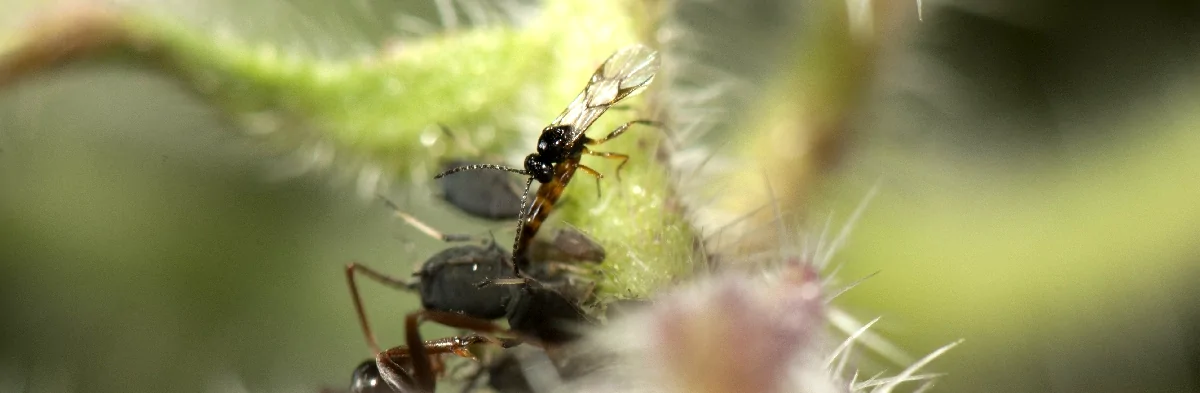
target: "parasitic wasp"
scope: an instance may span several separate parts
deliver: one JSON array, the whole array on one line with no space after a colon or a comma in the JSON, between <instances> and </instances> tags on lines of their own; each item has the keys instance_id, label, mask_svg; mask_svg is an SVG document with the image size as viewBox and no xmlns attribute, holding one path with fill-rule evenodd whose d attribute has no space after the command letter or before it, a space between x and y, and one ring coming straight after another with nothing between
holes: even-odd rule
<instances>
[{"instance_id":1,"label":"parasitic wasp","mask_svg":"<svg viewBox=\"0 0 1200 393\"><path fill-rule=\"evenodd\" d=\"M534 237L578 169L597 178L597 188L603 175L580 162L582 155L586 154L620 161L616 170L616 178L620 180L620 171L629 159L628 155L618 153L593 151L588 147L602 144L621 135L629 128L637 124L659 126L656 122L644 119L629 121L621 125L602 138L594 139L584 135L591 125L604 113L622 100L640 92L652 82L659 68L660 63L657 52L643 45L635 44L616 51L595 71L586 86L557 118L542 130L538 140L536 152L526 157L523 169L491 164L468 165L448 170L434 177L439 178L463 171L486 169L507 171L528 176L521 200L521 210L512 255L515 272L519 275L521 267L528 259L526 254ZM531 204L526 203L534 179L541 183Z\"/></svg>"}]
</instances>

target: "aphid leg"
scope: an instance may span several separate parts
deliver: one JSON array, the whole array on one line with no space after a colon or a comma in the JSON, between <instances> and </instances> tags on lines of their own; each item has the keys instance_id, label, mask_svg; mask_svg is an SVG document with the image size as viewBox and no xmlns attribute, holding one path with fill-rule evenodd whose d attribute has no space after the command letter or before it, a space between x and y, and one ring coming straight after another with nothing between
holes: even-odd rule
<instances>
[{"instance_id":1,"label":"aphid leg","mask_svg":"<svg viewBox=\"0 0 1200 393\"><path fill-rule=\"evenodd\" d=\"M485 367L479 367L472 371L471 374L463 378L464 382L460 393L468 393L476 390L482 378L488 374L488 369ZM484 356L488 356L484 361L485 364L492 362L490 354Z\"/></svg>"},{"instance_id":2,"label":"aphid leg","mask_svg":"<svg viewBox=\"0 0 1200 393\"><path fill-rule=\"evenodd\" d=\"M579 299L580 303L589 300L595 300L594 294L597 286L596 282L589 282L584 286L582 287L573 294L575 299Z\"/></svg>"},{"instance_id":3,"label":"aphid leg","mask_svg":"<svg viewBox=\"0 0 1200 393\"><path fill-rule=\"evenodd\" d=\"M514 334L509 331L489 321L454 313L423 310L408 314L405 320L405 336L406 346L396 347L380 353L376 357L381 376L393 387L408 387L410 390L398 389L405 392L412 391L433 392L436 387L436 378L432 356L451 353L470 359L475 359L468 346L485 343L494 343L506 349L520 344L522 340L495 338L479 334L450 337L427 341L421 341L419 326L423 321L430 321L451 327L489 334ZM402 364L411 364L411 377Z\"/></svg>"},{"instance_id":4,"label":"aphid leg","mask_svg":"<svg viewBox=\"0 0 1200 393\"><path fill-rule=\"evenodd\" d=\"M425 321L429 321L456 328L468 330L478 333L463 337L472 340L467 345L489 342L505 347L509 347L519 342L511 339L502 339L490 337L497 334L510 335L515 334L490 321L457 313L427 310L422 310L409 314L406 318L406 328L415 328L416 325L409 325L414 323L418 324Z\"/></svg>"},{"instance_id":5,"label":"aphid leg","mask_svg":"<svg viewBox=\"0 0 1200 393\"><path fill-rule=\"evenodd\" d=\"M597 284L593 281L580 282L582 280L568 276L565 283L557 283L546 286L571 301L581 305L589 301L594 299L594 294Z\"/></svg>"},{"instance_id":6,"label":"aphid leg","mask_svg":"<svg viewBox=\"0 0 1200 393\"><path fill-rule=\"evenodd\" d=\"M474 360L474 356L468 350L469 346L493 341L486 337L475 334L464 336L455 336L421 342L419 332L415 327L420 321L413 323L408 320L415 316L411 313L406 321L406 345L392 348L377 354L376 361L381 376L392 386L403 392L419 391L424 392L433 392L436 374L440 374L444 368L440 355L451 353ZM412 371L411 375L405 366L411 366Z\"/></svg>"},{"instance_id":7,"label":"aphid leg","mask_svg":"<svg viewBox=\"0 0 1200 393\"><path fill-rule=\"evenodd\" d=\"M577 168L594 177L595 177L597 186L597 197L599 198L601 195L601 189L600 191L601 186L600 182L603 177L603 175L597 171L591 168L581 164L578 164Z\"/></svg>"},{"instance_id":8,"label":"aphid leg","mask_svg":"<svg viewBox=\"0 0 1200 393\"><path fill-rule=\"evenodd\" d=\"M434 345L429 345L430 342L422 342L419 333L419 324L425 321L432 321L446 326L488 334L513 334L507 330L489 321L454 313L424 310L409 314L405 319L406 342L411 351L414 377L419 386L428 387L428 391L433 391L434 383L432 365L429 358L430 354L444 353L451 352L463 357L475 359L468 349L470 345L488 342L507 348L520 344L521 340L511 339L502 339L476 334L448 338L440 340Z\"/></svg>"},{"instance_id":9,"label":"aphid leg","mask_svg":"<svg viewBox=\"0 0 1200 393\"><path fill-rule=\"evenodd\" d=\"M417 383L402 364L411 364L412 362L407 347L396 347L385 352L381 352L376 355L376 365L378 369L380 378L395 391L401 392L418 391L433 391L431 390L418 390ZM394 350L398 352L403 349L403 353L393 353Z\"/></svg>"},{"instance_id":10,"label":"aphid leg","mask_svg":"<svg viewBox=\"0 0 1200 393\"><path fill-rule=\"evenodd\" d=\"M345 272L358 318L365 337L369 346L373 353L380 353L380 348L376 339L371 329L364 309L359 291L356 284L355 273L360 273L378 282L393 288L409 291L412 290L413 283L405 280L395 278L379 272L358 263L350 263L345 267Z\"/></svg>"},{"instance_id":11,"label":"aphid leg","mask_svg":"<svg viewBox=\"0 0 1200 393\"><path fill-rule=\"evenodd\" d=\"M590 155L600 157L617 160L621 160L620 161L615 172L615 176L618 182L621 180L620 174L622 169L631 157L625 154L609 152L597 152L585 148L583 152Z\"/></svg>"},{"instance_id":12,"label":"aphid leg","mask_svg":"<svg viewBox=\"0 0 1200 393\"><path fill-rule=\"evenodd\" d=\"M466 373L472 373L466 375L473 375L472 369L477 368L479 360L472 353L470 359L476 361L475 363L468 362L464 362L453 365L446 370L446 373L453 375L463 375ZM487 359L487 355L485 352L485 362Z\"/></svg>"},{"instance_id":13,"label":"aphid leg","mask_svg":"<svg viewBox=\"0 0 1200 393\"><path fill-rule=\"evenodd\" d=\"M472 239L471 235L459 234L445 234L428 225L403 211L393 202L381 195L377 197L385 202L387 206L392 209L395 215L403 220L408 224L416 229L429 236L447 242L468 241Z\"/></svg>"},{"instance_id":14,"label":"aphid leg","mask_svg":"<svg viewBox=\"0 0 1200 393\"><path fill-rule=\"evenodd\" d=\"M585 276L591 273L591 270L574 264L561 262L544 262L543 264L549 274L556 275L564 271L581 276Z\"/></svg>"}]
</instances>

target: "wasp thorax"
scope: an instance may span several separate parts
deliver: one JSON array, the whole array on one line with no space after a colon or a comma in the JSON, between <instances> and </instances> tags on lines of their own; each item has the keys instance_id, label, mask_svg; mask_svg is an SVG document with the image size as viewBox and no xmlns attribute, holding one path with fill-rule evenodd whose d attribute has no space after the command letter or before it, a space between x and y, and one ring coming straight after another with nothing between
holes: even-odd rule
<instances>
[{"instance_id":1,"label":"wasp thorax","mask_svg":"<svg viewBox=\"0 0 1200 393\"><path fill-rule=\"evenodd\" d=\"M544 129L539 139L537 145L537 151L541 156L543 161L552 163L562 161L567 155L567 149L569 141L568 134L569 126L555 126Z\"/></svg>"}]
</instances>

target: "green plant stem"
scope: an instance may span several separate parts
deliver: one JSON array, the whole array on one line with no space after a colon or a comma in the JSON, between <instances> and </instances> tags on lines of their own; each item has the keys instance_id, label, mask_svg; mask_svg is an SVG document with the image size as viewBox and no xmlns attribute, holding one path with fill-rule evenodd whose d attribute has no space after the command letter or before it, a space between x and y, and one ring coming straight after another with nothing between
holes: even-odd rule
<instances>
[{"instance_id":1,"label":"green plant stem","mask_svg":"<svg viewBox=\"0 0 1200 393\"><path fill-rule=\"evenodd\" d=\"M30 77L72 63L101 60L145 65L195 92L250 135L270 136L266 140L293 149L315 140L332 147L335 154L365 161L387 173L415 179L428 179L442 157L531 151L536 131L517 119L533 116L549 121L579 92L596 66L617 48L639 41L638 2L610 1L556 0L545 2L538 18L526 28L488 27L434 36L406 44L401 51L384 51L365 58L326 60L303 53L288 52L268 44L253 44L181 22L167 14L105 8L85 8L50 15L14 37L0 37L0 86L1 90ZM620 183L605 179L603 198L577 185L568 188L557 217L593 235L608 251L608 260L597 269L599 295L608 298L645 297L656 288L692 271L692 231L675 205L665 167L654 159L661 132L637 129L603 147L634 156L622 170ZM438 132L439 124L468 135L476 151L468 151ZM626 120L612 114L593 125L593 132L606 131ZM587 163L614 177L615 165ZM498 130L497 136L481 130Z\"/></svg>"}]
</instances>

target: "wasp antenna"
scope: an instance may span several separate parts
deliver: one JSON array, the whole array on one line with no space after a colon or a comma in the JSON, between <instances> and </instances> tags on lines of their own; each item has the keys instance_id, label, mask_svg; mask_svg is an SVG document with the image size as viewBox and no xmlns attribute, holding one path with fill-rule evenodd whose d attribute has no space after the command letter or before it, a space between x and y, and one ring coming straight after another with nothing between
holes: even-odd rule
<instances>
[{"instance_id":1,"label":"wasp antenna","mask_svg":"<svg viewBox=\"0 0 1200 393\"><path fill-rule=\"evenodd\" d=\"M524 170L500 165L486 164L473 164L475 165L470 165L451 169L438 174L433 178L438 179L453 174L464 171L483 169L488 169L505 171L515 173L522 175L529 176L529 172Z\"/></svg>"}]
</instances>

